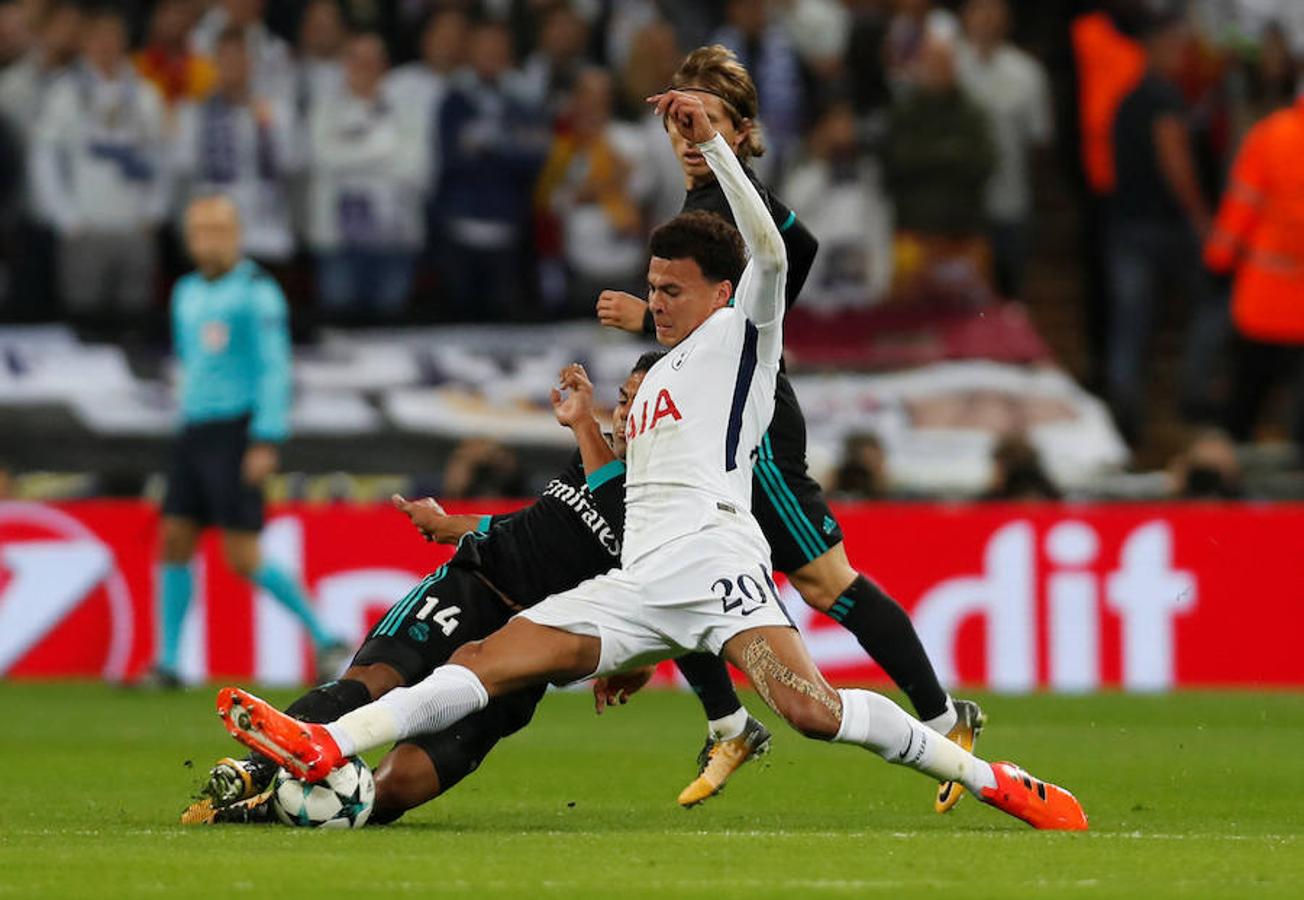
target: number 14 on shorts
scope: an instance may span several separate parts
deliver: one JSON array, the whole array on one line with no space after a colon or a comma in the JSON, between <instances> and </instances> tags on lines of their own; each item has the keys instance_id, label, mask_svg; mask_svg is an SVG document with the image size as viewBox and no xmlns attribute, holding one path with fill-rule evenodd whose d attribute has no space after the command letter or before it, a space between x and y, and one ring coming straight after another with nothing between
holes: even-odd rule
<instances>
[{"instance_id":1,"label":"number 14 on shorts","mask_svg":"<svg viewBox=\"0 0 1304 900\"><path fill-rule=\"evenodd\" d=\"M777 586L767 568L763 565L757 567L759 577L750 573L742 573L732 577L720 577L711 584L711 591L721 599L723 612L728 613L737 611L744 616L748 616L769 603L771 599L781 606Z\"/></svg>"},{"instance_id":2,"label":"number 14 on shorts","mask_svg":"<svg viewBox=\"0 0 1304 900\"><path fill-rule=\"evenodd\" d=\"M428 594L424 603L414 618L423 622L429 620L439 626L445 636L450 636L459 624L457 617L462 612L458 606L450 606L438 609L439 598L433 594Z\"/></svg>"}]
</instances>

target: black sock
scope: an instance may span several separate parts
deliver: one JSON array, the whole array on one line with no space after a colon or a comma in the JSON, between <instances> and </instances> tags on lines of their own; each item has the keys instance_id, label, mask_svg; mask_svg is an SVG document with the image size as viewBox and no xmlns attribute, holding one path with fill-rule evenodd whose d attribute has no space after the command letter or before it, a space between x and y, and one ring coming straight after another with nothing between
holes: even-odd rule
<instances>
[{"instance_id":1,"label":"black sock","mask_svg":"<svg viewBox=\"0 0 1304 900\"><path fill-rule=\"evenodd\" d=\"M704 652L685 655L677 659L676 664L703 705L708 720L719 719L737 712L742 706L735 691L725 663L721 658Z\"/></svg>"},{"instance_id":2,"label":"black sock","mask_svg":"<svg viewBox=\"0 0 1304 900\"><path fill-rule=\"evenodd\" d=\"M908 697L920 720L925 721L945 713L948 696L939 683L936 674L908 615L899 604L863 575L859 575L830 610L828 614L854 635L859 643Z\"/></svg>"},{"instance_id":3,"label":"black sock","mask_svg":"<svg viewBox=\"0 0 1304 900\"><path fill-rule=\"evenodd\" d=\"M286 714L305 722L316 723L328 723L372 701L370 691L366 684L357 680L345 679L328 683L314 688L297 699L286 708Z\"/></svg>"},{"instance_id":4,"label":"black sock","mask_svg":"<svg viewBox=\"0 0 1304 900\"><path fill-rule=\"evenodd\" d=\"M328 723L372 701L370 691L366 684L358 680L345 679L318 686L298 698L285 709L286 714L302 721L313 723ZM250 754L247 759L254 771L255 779L258 783L269 782L278 767L276 763L264 755L255 752Z\"/></svg>"}]
</instances>

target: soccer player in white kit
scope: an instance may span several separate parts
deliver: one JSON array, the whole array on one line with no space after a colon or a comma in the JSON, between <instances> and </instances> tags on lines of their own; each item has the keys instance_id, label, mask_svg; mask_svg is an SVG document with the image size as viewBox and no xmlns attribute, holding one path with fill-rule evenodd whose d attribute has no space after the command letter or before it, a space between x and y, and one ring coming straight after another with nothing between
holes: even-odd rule
<instances>
[{"instance_id":1,"label":"soccer player in white kit","mask_svg":"<svg viewBox=\"0 0 1304 900\"><path fill-rule=\"evenodd\" d=\"M750 512L752 454L770 421L782 343L786 257L779 230L733 152L711 125L698 96L670 90L649 100L698 145L725 191L739 230L708 213L684 213L652 233L648 297L659 342L673 349L646 374L626 422L626 519L622 566L523 611L486 640L465 645L421 683L396 690L326 726L299 722L239 688L224 688L218 694L218 710L232 736L310 781L320 780L352 755L416 734L438 731L485 707L491 698L545 681L564 683L621 672L698 649L720 654L745 672L765 701L797 730L812 738L853 743L940 780L959 780L979 798L1039 828L1083 830L1088 823L1073 794L1028 775L1009 762L989 765L920 723L885 697L866 690L833 690L821 675L781 606L769 568L769 548ZM583 461L591 475L615 456L590 448Z\"/></svg>"}]
</instances>

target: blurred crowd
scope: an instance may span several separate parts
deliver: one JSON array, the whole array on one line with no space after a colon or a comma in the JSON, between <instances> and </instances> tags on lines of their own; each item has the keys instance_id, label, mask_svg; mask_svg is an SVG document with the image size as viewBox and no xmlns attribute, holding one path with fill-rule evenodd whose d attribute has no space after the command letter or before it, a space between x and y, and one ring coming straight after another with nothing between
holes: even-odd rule
<instances>
[{"instance_id":1,"label":"blurred crowd","mask_svg":"<svg viewBox=\"0 0 1304 900\"><path fill-rule=\"evenodd\" d=\"M1190 421L1226 424L1239 441L1250 435L1271 383L1294 378L1299 440L1304 444L1304 322L1246 320L1228 300L1253 227L1216 215L1238 152L1257 123L1295 103L1304 39L1304 3L1296 0L400 0L124 0L118 3L0 0L0 320L63 319L113 337L160 319L168 285L186 265L176 241L179 212L195 194L229 193L242 211L247 252L279 277L300 317L332 321L538 321L589 315L597 288L639 289L647 231L679 210L685 184L660 122L648 114L644 98L664 87L687 49L713 42L731 47L757 80L768 153L754 165L822 244L801 303L811 309L838 310L942 292L985 299L1022 296L1034 241L1038 150L1052 146L1077 185L1090 383L1107 397L1126 438L1141 441L1152 379L1152 337L1165 316L1178 318L1184 342L1178 392ZM1281 266L1304 273L1304 248L1278 243L1261 249Z\"/></svg>"},{"instance_id":2,"label":"blurred crowd","mask_svg":"<svg viewBox=\"0 0 1304 900\"><path fill-rule=\"evenodd\" d=\"M1076 80L1087 283L1085 316L1092 384L1107 397L1123 435L1134 445L1142 442L1157 378L1155 338L1172 299L1182 343L1175 381L1180 414L1189 423L1222 425L1238 443L1249 440L1277 381L1291 382L1288 418L1292 440L1304 452L1304 217L1297 197L1304 183L1297 162L1304 150L1304 104L1299 100L1304 46L1304 3L1261 0L1192 3L1109 3L1075 18L1069 26Z\"/></svg>"},{"instance_id":3,"label":"blurred crowd","mask_svg":"<svg viewBox=\"0 0 1304 900\"><path fill-rule=\"evenodd\" d=\"M868 305L936 252L960 259L1008 295L1019 292L1031 207L1028 152L1052 138L1051 100L1042 64L1008 42L1010 11L1006 0L970 0L952 10L928 0L716 0L482 0L404 0L387 4L341 0L175 0L110 4L47 0L1 2L0 114L4 127L6 318L63 318L112 330L155 308L169 279L184 267L174 239L179 211L194 194L221 191L236 198L245 219L247 252L281 278L293 300L330 320L537 320L589 314L595 288L637 288L642 281L646 232L679 210L684 182L659 121L647 114L644 98L664 87L687 49L715 41L733 49L757 81L768 153L756 166L821 239L822 249L802 302L825 308Z\"/></svg>"}]
</instances>

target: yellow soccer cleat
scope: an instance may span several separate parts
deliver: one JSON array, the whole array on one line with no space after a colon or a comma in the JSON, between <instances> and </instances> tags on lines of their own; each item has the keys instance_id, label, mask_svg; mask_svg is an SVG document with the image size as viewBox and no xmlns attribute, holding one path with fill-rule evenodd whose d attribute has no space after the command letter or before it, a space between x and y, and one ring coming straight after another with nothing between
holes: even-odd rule
<instances>
[{"instance_id":1,"label":"yellow soccer cleat","mask_svg":"<svg viewBox=\"0 0 1304 900\"><path fill-rule=\"evenodd\" d=\"M277 771L277 766L268 759L256 757L243 760L228 757L219 760L210 771L207 781L201 790L201 796L187 807L181 817L181 824L207 824L214 821L222 821L221 814L223 810L258 797L266 791Z\"/></svg>"},{"instance_id":2,"label":"yellow soccer cleat","mask_svg":"<svg viewBox=\"0 0 1304 900\"><path fill-rule=\"evenodd\" d=\"M699 757L699 776L681 792L678 798L679 805L688 808L703 802L721 791L732 774L748 760L764 755L769 751L772 739L771 733L761 722L749 716L741 734L729 740L715 740L708 738L707 743Z\"/></svg>"},{"instance_id":3,"label":"yellow soccer cleat","mask_svg":"<svg viewBox=\"0 0 1304 900\"><path fill-rule=\"evenodd\" d=\"M957 717L956 723L945 737L972 753L977 740L987 722L986 715L975 702L967 700L954 700ZM965 792L964 785L955 781L945 781L938 785L935 800L935 811L940 814L947 812L957 804Z\"/></svg>"},{"instance_id":4,"label":"yellow soccer cleat","mask_svg":"<svg viewBox=\"0 0 1304 900\"><path fill-rule=\"evenodd\" d=\"M214 804L212 798L205 796L191 803L182 813L180 817L180 823L184 825L192 825L209 824L213 821L217 808Z\"/></svg>"},{"instance_id":5,"label":"yellow soccer cleat","mask_svg":"<svg viewBox=\"0 0 1304 900\"><path fill-rule=\"evenodd\" d=\"M191 804L182 814L180 820L182 825L241 824L257 824L273 822L275 818L272 803L273 790L269 788L261 793L227 805L216 805L211 797L204 797Z\"/></svg>"}]
</instances>

